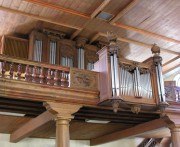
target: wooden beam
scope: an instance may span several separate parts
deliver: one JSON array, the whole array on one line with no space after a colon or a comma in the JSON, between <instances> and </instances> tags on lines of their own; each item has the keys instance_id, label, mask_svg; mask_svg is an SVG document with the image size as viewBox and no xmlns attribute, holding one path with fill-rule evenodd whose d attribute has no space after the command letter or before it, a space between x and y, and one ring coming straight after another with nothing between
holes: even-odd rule
<instances>
[{"instance_id":1,"label":"wooden beam","mask_svg":"<svg viewBox=\"0 0 180 147\"><path fill-rule=\"evenodd\" d=\"M180 67L180 64L177 65L165 71L163 71L163 74L165 74L179 67Z\"/></svg>"},{"instance_id":2,"label":"wooden beam","mask_svg":"<svg viewBox=\"0 0 180 147\"><path fill-rule=\"evenodd\" d=\"M174 58L163 64L163 66L165 66L171 63L180 58L180 56L178 56Z\"/></svg>"},{"instance_id":3,"label":"wooden beam","mask_svg":"<svg viewBox=\"0 0 180 147\"><path fill-rule=\"evenodd\" d=\"M91 39L89 43L91 44L92 43L100 36L100 33L98 33L94 35Z\"/></svg>"},{"instance_id":4,"label":"wooden beam","mask_svg":"<svg viewBox=\"0 0 180 147\"><path fill-rule=\"evenodd\" d=\"M152 48L152 44L148 44L143 42L141 42L134 40L126 38L118 37L117 40L124 42L133 44L144 47L148 49L151 49ZM161 52L162 51L173 54L180 55L180 53L178 52L177 52L163 48L161 48ZM102 36L107 37L107 35L103 33L98 33Z\"/></svg>"},{"instance_id":5,"label":"wooden beam","mask_svg":"<svg viewBox=\"0 0 180 147\"><path fill-rule=\"evenodd\" d=\"M91 20L93 18L101 11L105 8L106 5L107 7L107 3L108 5L111 0L104 0L101 4L91 15Z\"/></svg>"},{"instance_id":6,"label":"wooden beam","mask_svg":"<svg viewBox=\"0 0 180 147\"><path fill-rule=\"evenodd\" d=\"M128 30L130 30L138 33L147 35L160 39L171 42L178 44L180 44L180 41L178 40L173 39L168 37L153 33L142 29L137 28L123 24L119 23L115 23L114 26Z\"/></svg>"},{"instance_id":7,"label":"wooden beam","mask_svg":"<svg viewBox=\"0 0 180 147\"><path fill-rule=\"evenodd\" d=\"M90 141L90 145L93 146L93 145L97 145L113 141L128 137L136 136L145 132L153 130L166 126L166 124L162 118L154 120L153 121L147 122L143 124L140 124L136 126L122 131L118 131L110 134L95 138L96 139L91 139Z\"/></svg>"},{"instance_id":8,"label":"wooden beam","mask_svg":"<svg viewBox=\"0 0 180 147\"><path fill-rule=\"evenodd\" d=\"M12 13L17 14L24 16L29 17L33 19L34 19L46 22L53 24L62 26L71 28L79 30L83 29L82 28L77 26L72 25L63 23L62 22L58 22L54 20L47 18L31 14L17 10L12 9L0 6L0 10L1 10Z\"/></svg>"},{"instance_id":9,"label":"wooden beam","mask_svg":"<svg viewBox=\"0 0 180 147\"><path fill-rule=\"evenodd\" d=\"M90 17L88 14L77 11L70 9L66 8L53 4L46 2L44 2L40 0L24 0L24 1L39 5L44 7L48 8L62 12L70 13L71 14L82 17L87 18L89 19Z\"/></svg>"},{"instance_id":10,"label":"wooden beam","mask_svg":"<svg viewBox=\"0 0 180 147\"><path fill-rule=\"evenodd\" d=\"M47 123L52 120L53 120L53 118L52 114L51 114L47 111L45 112L33 119L28 122L15 131L10 135L10 142L16 143L17 142L31 135L34 131Z\"/></svg>"},{"instance_id":11,"label":"wooden beam","mask_svg":"<svg viewBox=\"0 0 180 147\"><path fill-rule=\"evenodd\" d=\"M83 29L79 30L77 30L71 35L70 39L72 40L73 39L81 33Z\"/></svg>"},{"instance_id":12,"label":"wooden beam","mask_svg":"<svg viewBox=\"0 0 180 147\"><path fill-rule=\"evenodd\" d=\"M110 22L110 24L114 24L114 23L128 12L135 6L139 3L139 0L134 0L128 5L114 17Z\"/></svg>"}]
</instances>

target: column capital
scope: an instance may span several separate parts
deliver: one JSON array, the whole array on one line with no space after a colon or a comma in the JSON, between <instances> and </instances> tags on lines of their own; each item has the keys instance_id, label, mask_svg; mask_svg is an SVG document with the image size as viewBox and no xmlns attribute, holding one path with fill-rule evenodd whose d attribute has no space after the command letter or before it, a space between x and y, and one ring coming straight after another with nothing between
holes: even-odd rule
<instances>
[{"instance_id":1,"label":"column capital","mask_svg":"<svg viewBox=\"0 0 180 147\"><path fill-rule=\"evenodd\" d=\"M63 121L63 119L66 120L70 120L74 118L72 115L72 114L77 112L82 106L81 105L65 104L61 103L49 102L45 102L43 105L45 106L47 110L55 116L56 120L62 119Z\"/></svg>"},{"instance_id":2,"label":"column capital","mask_svg":"<svg viewBox=\"0 0 180 147\"><path fill-rule=\"evenodd\" d=\"M82 37L78 37L76 40L76 46L79 48L84 48L85 45L88 40L87 38Z\"/></svg>"}]
</instances>

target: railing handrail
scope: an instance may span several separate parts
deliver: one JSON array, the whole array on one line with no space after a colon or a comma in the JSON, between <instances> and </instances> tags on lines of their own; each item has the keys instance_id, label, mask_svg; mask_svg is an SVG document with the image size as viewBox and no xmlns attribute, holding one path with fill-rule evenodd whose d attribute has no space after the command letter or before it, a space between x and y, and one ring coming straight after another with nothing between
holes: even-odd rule
<instances>
[{"instance_id":1,"label":"railing handrail","mask_svg":"<svg viewBox=\"0 0 180 147\"><path fill-rule=\"evenodd\" d=\"M46 63L37 62L35 61L27 60L15 57L10 57L6 55L0 54L0 61L5 61L11 63L17 63L23 65L27 65L39 67L43 67L49 69L60 70L65 72L69 72L70 70L70 68L68 67L66 67L58 65L54 65Z\"/></svg>"}]
</instances>

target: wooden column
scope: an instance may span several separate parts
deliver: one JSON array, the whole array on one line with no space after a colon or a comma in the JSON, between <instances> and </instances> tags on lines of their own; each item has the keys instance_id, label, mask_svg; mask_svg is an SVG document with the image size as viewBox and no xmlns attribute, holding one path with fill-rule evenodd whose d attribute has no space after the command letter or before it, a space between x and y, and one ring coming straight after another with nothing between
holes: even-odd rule
<instances>
[{"instance_id":1,"label":"wooden column","mask_svg":"<svg viewBox=\"0 0 180 147\"><path fill-rule=\"evenodd\" d=\"M78 111L81 107L82 106L76 105L66 104L50 102L48 102L44 103L44 105L49 112L53 114L56 122L56 147L70 147L69 142L70 142L69 131L69 122L75 117L72 114Z\"/></svg>"},{"instance_id":2,"label":"wooden column","mask_svg":"<svg viewBox=\"0 0 180 147\"><path fill-rule=\"evenodd\" d=\"M180 147L180 140L179 142L180 138L180 125L174 125L170 127L171 133L172 146L175 147Z\"/></svg>"},{"instance_id":3,"label":"wooden column","mask_svg":"<svg viewBox=\"0 0 180 147\"><path fill-rule=\"evenodd\" d=\"M180 138L180 117L178 112L168 112L164 118L166 123L167 123L167 125L169 128L171 132L171 136L172 146L175 147L180 147L180 140L179 142Z\"/></svg>"}]
</instances>

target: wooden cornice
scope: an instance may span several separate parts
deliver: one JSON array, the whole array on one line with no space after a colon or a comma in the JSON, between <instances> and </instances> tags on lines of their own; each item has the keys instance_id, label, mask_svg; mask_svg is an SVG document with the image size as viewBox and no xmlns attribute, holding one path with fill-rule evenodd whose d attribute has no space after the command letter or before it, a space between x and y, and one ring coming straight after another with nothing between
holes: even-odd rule
<instances>
[{"instance_id":1,"label":"wooden cornice","mask_svg":"<svg viewBox=\"0 0 180 147\"><path fill-rule=\"evenodd\" d=\"M62 12L70 13L71 14L85 18L88 18L89 20L90 16L88 14L77 11L70 9L55 5L56 4L47 3L49 2L44 2L40 0L24 0L24 1L35 4L48 8L56 10Z\"/></svg>"},{"instance_id":2,"label":"wooden cornice","mask_svg":"<svg viewBox=\"0 0 180 147\"><path fill-rule=\"evenodd\" d=\"M178 40L173 39L165 36L153 33L142 29L137 28L130 26L120 23L115 23L114 26L128 30L133 31L138 33L147 35L160 39L171 42L178 44L180 44L180 41Z\"/></svg>"},{"instance_id":3,"label":"wooden cornice","mask_svg":"<svg viewBox=\"0 0 180 147\"><path fill-rule=\"evenodd\" d=\"M60 22L47 18L39 16L24 12L17 10L12 9L0 6L0 10L1 10L12 13L22 15L22 16L26 16L34 19L39 20L53 24L62 26L78 30L80 30L83 28L73 25L67 24Z\"/></svg>"},{"instance_id":4,"label":"wooden cornice","mask_svg":"<svg viewBox=\"0 0 180 147\"><path fill-rule=\"evenodd\" d=\"M45 112L33 119L28 122L13 132L10 137L10 142L16 143L17 142L29 136L37 129L44 125L53 120L53 118L52 114L49 114L51 113L47 111Z\"/></svg>"},{"instance_id":5,"label":"wooden cornice","mask_svg":"<svg viewBox=\"0 0 180 147\"><path fill-rule=\"evenodd\" d=\"M122 139L128 137L136 136L145 132L153 130L166 126L166 124L162 118L159 118L161 119L157 119L149 122L144 123L128 129L121 131L119 131L109 134L99 137L90 140L90 145L92 146L101 144L106 143L117 140Z\"/></svg>"},{"instance_id":6,"label":"wooden cornice","mask_svg":"<svg viewBox=\"0 0 180 147\"><path fill-rule=\"evenodd\" d=\"M133 0L133 1L129 3L131 4L129 4L115 16L110 22L110 24L114 24L114 23L128 12L139 3L139 0Z\"/></svg>"}]
</instances>

